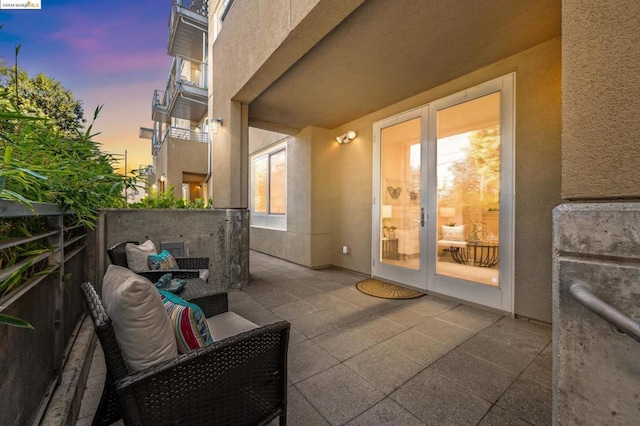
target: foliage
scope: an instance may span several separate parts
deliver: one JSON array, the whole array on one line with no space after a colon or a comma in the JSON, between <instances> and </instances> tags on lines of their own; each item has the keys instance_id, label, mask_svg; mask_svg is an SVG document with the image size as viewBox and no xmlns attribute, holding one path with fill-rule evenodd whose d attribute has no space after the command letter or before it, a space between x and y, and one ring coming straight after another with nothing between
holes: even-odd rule
<instances>
[{"instance_id":1,"label":"foliage","mask_svg":"<svg viewBox=\"0 0 640 426\"><path fill-rule=\"evenodd\" d=\"M212 199L209 199L207 205L202 197L192 201L186 201L180 198L175 197L174 193L175 187L169 185L165 191L158 191L153 189L144 196L139 202L130 204L129 207L139 209L167 209L171 208L184 209L207 209L213 207Z\"/></svg>"},{"instance_id":2,"label":"foliage","mask_svg":"<svg viewBox=\"0 0 640 426\"><path fill-rule=\"evenodd\" d=\"M53 84L43 76L35 78L34 89L21 89L24 76L15 66L18 85L7 77L6 68L0 82L0 182L0 199L10 199L28 205L33 201L59 204L63 209L76 213L79 222L93 228L98 218L98 209L108 207L122 207L126 203L122 195L125 186L133 187L136 175L126 178L114 172L115 157L101 151L100 144L94 141L92 131L93 121L86 129L82 128L84 113L79 102L74 100L70 92L58 83ZM35 101L38 117L28 115L32 99L26 98L34 90L39 91L40 101ZM58 115L55 111L58 106L57 102L62 102L61 108L65 108L64 103L73 104L73 111ZM101 107L94 111L93 122L98 117ZM13 95L12 88L17 88L17 102ZM51 96L47 94L48 89L52 91Z\"/></svg>"},{"instance_id":3,"label":"foliage","mask_svg":"<svg viewBox=\"0 0 640 426\"><path fill-rule=\"evenodd\" d=\"M33 77L29 76L27 72L16 67L9 67L5 62L0 60L0 103L12 103L17 106L19 111L27 116L46 118L52 121L54 126L64 135L74 137L77 129L82 128L86 122L81 100L75 99L71 91L63 87L61 83L41 73L37 74Z\"/></svg>"},{"instance_id":4,"label":"foliage","mask_svg":"<svg viewBox=\"0 0 640 426\"><path fill-rule=\"evenodd\" d=\"M439 194L439 202L445 205L479 206L486 210L499 208L500 142L499 126L494 126L471 132L468 139L469 143L464 149L465 157L451 165L449 170L454 178L443 187L438 188Z\"/></svg>"}]
</instances>

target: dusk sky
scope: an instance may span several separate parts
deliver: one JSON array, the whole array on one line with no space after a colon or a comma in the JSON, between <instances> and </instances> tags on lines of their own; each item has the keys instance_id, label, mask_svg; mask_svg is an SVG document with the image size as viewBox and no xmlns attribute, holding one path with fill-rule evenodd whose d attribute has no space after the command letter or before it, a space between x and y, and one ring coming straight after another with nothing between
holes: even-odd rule
<instances>
[{"instance_id":1,"label":"dusk sky","mask_svg":"<svg viewBox=\"0 0 640 426\"><path fill-rule=\"evenodd\" d=\"M17 43L22 45L17 64L32 76L41 72L53 78L72 91L75 97L82 100L86 118L90 120L97 105L105 105L92 130L101 134L93 139L102 144L102 150L121 155L124 165L124 151L128 150L128 169L135 169L142 165L151 164L151 141L138 138L139 127L152 127L151 105L154 89L164 90L172 58L167 55L168 24L172 0L105 1L41 0L41 10L0 10L0 57L10 65L14 65L14 50Z\"/></svg>"}]
</instances>

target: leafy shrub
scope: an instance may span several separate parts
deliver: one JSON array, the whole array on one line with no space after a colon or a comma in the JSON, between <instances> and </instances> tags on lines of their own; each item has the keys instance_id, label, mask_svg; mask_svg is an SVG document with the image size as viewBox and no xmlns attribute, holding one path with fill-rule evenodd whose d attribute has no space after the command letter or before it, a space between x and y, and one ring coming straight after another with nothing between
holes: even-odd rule
<instances>
[{"instance_id":1,"label":"leafy shrub","mask_svg":"<svg viewBox=\"0 0 640 426\"><path fill-rule=\"evenodd\" d=\"M206 206L203 198L199 198L193 201L186 201L180 198L175 197L174 193L175 187L171 186L168 186L165 192L154 190L152 190L143 197L139 202L130 204L128 208L141 209L168 209L172 208L183 209L205 209L212 208L212 199L209 199Z\"/></svg>"}]
</instances>

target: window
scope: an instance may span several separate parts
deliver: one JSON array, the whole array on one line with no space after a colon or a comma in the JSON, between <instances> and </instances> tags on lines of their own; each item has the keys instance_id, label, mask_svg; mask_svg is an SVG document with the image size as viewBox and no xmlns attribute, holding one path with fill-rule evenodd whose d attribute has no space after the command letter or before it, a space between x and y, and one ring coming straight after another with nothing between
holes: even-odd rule
<instances>
[{"instance_id":1,"label":"window","mask_svg":"<svg viewBox=\"0 0 640 426\"><path fill-rule=\"evenodd\" d=\"M254 156L251 161L251 226L256 226L280 229L286 229L286 145L280 144L268 151L260 153Z\"/></svg>"}]
</instances>

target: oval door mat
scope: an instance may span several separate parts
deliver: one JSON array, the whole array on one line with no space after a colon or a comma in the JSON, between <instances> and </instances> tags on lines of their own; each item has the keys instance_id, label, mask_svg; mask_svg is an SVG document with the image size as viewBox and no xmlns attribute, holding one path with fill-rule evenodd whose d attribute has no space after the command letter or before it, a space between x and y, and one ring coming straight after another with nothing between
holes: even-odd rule
<instances>
[{"instance_id":1,"label":"oval door mat","mask_svg":"<svg viewBox=\"0 0 640 426\"><path fill-rule=\"evenodd\" d=\"M356 284L356 288L361 292L368 295L381 298L390 299L409 299L423 296L424 294L417 291L386 282L374 278L370 278L359 282Z\"/></svg>"}]
</instances>

